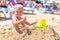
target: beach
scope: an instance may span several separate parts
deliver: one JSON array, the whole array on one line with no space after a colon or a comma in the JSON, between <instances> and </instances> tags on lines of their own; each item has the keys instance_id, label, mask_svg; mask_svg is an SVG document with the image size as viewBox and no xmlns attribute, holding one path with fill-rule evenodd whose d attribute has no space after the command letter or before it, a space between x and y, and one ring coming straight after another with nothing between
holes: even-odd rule
<instances>
[{"instance_id":1,"label":"beach","mask_svg":"<svg viewBox=\"0 0 60 40\"><path fill-rule=\"evenodd\" d=\"M20 34L17 32L16 31L12 24L12 20L10 18L9 20L3 19L3 16L1 16L2 19L0 21L0 40L60 40L60 32L59 34L60 30L59 28L60 24L58 22L60 21L59 16L60 18L60 15L51 14L47 14L41 13L43 14L40 13L36 15L31 15L27 14L29 15L26 14L22 16L27 16L27 21L29 21L31 23L35 21L36 21L36 19L40 18L44 18L46 21L46 26L43 28L37 28L33 30L31 30L31 35L25 34L24 36L24 33ZM51 19L54 18L54 20ZM3 15L2 13L1 15ZM30 28L31 28L31 27L30 26ZM59 30L58 31L58 29L59 29Z\"/></svg>"}]
</instances>

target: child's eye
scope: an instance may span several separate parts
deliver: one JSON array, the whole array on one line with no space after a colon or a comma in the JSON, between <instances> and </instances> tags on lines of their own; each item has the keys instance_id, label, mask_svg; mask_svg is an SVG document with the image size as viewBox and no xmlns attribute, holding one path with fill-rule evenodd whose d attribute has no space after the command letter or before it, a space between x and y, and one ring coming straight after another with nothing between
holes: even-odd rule
<instances>
[{"instance_id":1,"label":"child's eye","mask_svg":"<svg viewBox=\"0 0 60 40\"><path fill-rule=\"evenodd\" d=\"M21 12L17 11L15 12L19 13Z\"/></svg>"},{"instance_id":2,"label":"child's eye","mask_svg":"<svg viewBox=\"0 0 60 40\"><path fill-rule=\"evenodd\" d=\"M20 13L22 13L22 11L20 12L21 11L17 11L18 15Z\"/></svg>"},{"instance_id":3,"label":"child's eye","mask_svg":"<svg viewBox=\"0 0 60 40\"><path fill-rule=\"evenodd\" d=\"M17 11L16 11L17 13L19 12Z\"/></svg>"}]
</instances>

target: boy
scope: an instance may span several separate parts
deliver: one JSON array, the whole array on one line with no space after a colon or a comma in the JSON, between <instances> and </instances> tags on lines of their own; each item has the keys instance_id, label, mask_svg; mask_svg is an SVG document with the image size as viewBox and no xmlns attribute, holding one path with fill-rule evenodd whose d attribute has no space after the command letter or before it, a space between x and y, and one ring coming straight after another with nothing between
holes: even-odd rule
<instances>
[{"instance_id":1,"label":"boy","mask_svg":"<svg viewBox=\"0 0 60 40\"><path fill-rule=\"evenodd\" d=\"M26 21L26 17L22 17L22 14L23 14L23 6L22 5L19 5L18 4L13 7L14 10L13 11L12 21L14 26L17 31L17 32L21 33L22 31L24 31L25 29L27 29L27 31L29 31L28 27L25 26L25 24L30 25L34 24L35 22L31 24L29 22ZM31 33L31 32L28 32ZM21 29L19 30L19 29ZM21 30L21 31L20 30Z\"/></svg>"}]
</instances>

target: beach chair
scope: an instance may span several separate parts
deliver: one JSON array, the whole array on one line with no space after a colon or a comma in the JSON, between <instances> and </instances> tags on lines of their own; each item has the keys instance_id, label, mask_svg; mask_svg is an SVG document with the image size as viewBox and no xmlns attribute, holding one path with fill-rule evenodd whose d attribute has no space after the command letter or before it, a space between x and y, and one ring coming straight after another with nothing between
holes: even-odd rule
<instances>
[{"instance_id":1,"label":"beach chair","mask_svg":"<svg viewBox=\"0 0 60 40\"><path fill-rule=\"evenodd\" d=\"M11 9L11 3L10 5L9 3L7 8L1 7L0 8L0 12L4 12L3 13L6 19L7 18L11 18L12 14L11 16L11 11L12 7ZM9 15L7 17L7 11ZM8 2L10 1L6 0L8 4Z\"/></svg>"},{"instance_id":2,"label":"beach chair","mask_svg":"<svg viewBox=\"0 0 60 40\"><path fill-rule=\"evenodd\" d=\"M33 14L34 10L33 8L26 7L22 8L24 9L24 14Z\"/></svg>"},{"instance_id":3,"label":"beach chair","mask_svg":"<svg viewBox=\"0 0 60 40\"><path fill-rule=\"evenodd\" d=\"M3 12L3 16L4 14L5 18L8 18L7 13L8 11L9 15L10 18L11 12L10 14L10 9L8 8L4 8L0 7L0 12Z\"/></svg>"}]
</instances>

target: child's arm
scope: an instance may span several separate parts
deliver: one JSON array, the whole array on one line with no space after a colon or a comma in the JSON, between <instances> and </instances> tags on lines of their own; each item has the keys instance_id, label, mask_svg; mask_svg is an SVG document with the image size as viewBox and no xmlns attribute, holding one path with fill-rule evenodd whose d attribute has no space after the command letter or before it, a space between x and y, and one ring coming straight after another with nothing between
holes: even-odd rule
<instances>
[{"instance_id":1,"label":"child's arm","mask_svg":"<svg viewBox=\"0 0 60 40\"><path fill-rule=\"evenodd\" d=\"M36 23L36 22L31 23L27 22L25 23L28 25L32 25Z\"/></svg>"},{"instance_id":2,"label":"child's arm","mask_svg":"<svg viewBox=\"0 0 60 40\"><path fill-rule=\"evenodd\" d=\"M36 21L32 23L30 23L26 21L25 24L30 25L30 26L36 23Z\"/></svg>"},{"instance_id":3,"label":"child's arm","mask_svg":"<svg viewBox=\"0 0 60 40\"><path fill-rule=\"evenodd\" d=\"M16 21L16 17L14 15L12 18L14 24L17 24L24 23L26 19L25 18L20 20Z\"/></svg>"},{"instance_id":4,"label":"child's arm","mask_svg":"<svg viewBox=\"0 0 60 40\"><path fill-rule=\"evenodd\" d=\"M30 24L32 25L38 23L36 21L32 23Z\"/></svg>"}]
</instances>

